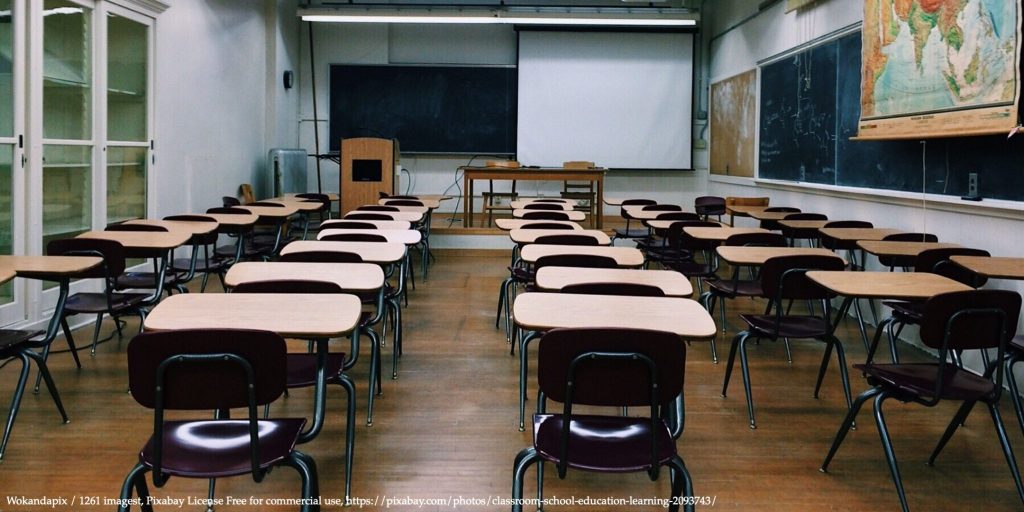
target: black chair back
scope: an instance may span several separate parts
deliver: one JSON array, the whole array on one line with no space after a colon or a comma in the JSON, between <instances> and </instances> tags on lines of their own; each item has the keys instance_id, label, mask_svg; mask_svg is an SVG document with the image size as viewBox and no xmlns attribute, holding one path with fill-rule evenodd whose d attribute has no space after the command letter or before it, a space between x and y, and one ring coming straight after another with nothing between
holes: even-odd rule
<instances>
[{"instance_id":1,"label":"black chair back","mask_svg":"<svg viewBox=\"0 0 1024 512\"><path fill-rule=\"evenodd\" d=\"M930 348L942 350L969 350L995 348L999 347L1005 349L1006 344L1014 337L1021 309L1021 296L1016 292L1005 290L972 290L941 294L933 297L925 303L920 335L922 342ZM1001 357L994 361L1002 361Z\"/></svg>"},{"instance_id":2,"label":"black chair back","mask_svg":"<svg viewBox=\"0 0 1024 512\"><path fill-rule=\"evenodd\" d=\"M103 278L108 280L120 275L125 271L125 249L118 241L84 238L72 238L53 240L48 243L46 253L49 255L94 256L103 258L103 264L84 271L73 277L86 279L91 278Z\"/></svg>"},{"instance_id":3,"label":"black chair back","mask_svg":"<svg viewBox=\"0 0 1024 512\"><path fill-rule=\"evenodd\" d=\"M559 211L563 211L565 210L561 204L541 202L534 202L523 205L523 209L530 210L540 210Z\"/></svg>"},{"instance_id":4,"label":"black chair back","mask_svg":"<svg viewBox=\"0 0 1024 512\"><path fill-rule=\"evenodd\" d=\"M520 226L520 229L534 229L557 230L575 230L574 226L567 224L552 223L540 222L531 222Z\"/></svg>"},{"instance_id":5,"label":"black chair back","mask_svg":"<svg viewBox=\"0 0 1024 512\"><path fill-rule=\"evenodd\" d=\"M280 255L279 262L295 262L318 263L361 263L364 261L359 254L345 251L305 251L301 252L296 252Z\"/></svg>"},{"instance_id":6,"label":"black chair back","mask_svg":"<svg viewBox=\"0 0 1024 512\"><path fill-rule=\"evenodd\" d=\"M386 205L393 206L414 206L423 207L424 203L418 200L414 199L398 199L394 200L389 200Z\"/></svg>"},{"instance_id":7,"label":"black chair back","mask_svg":"<svg viewBox=\"0 0 1024 512\"><path fill-rule=\"evenodd\" d=\"M702 196L695 199L694 204L695 212L699 215L704 217L725 215L726 211L726 203L725 198L716 196Z\"/></svg>"},{"instance_id":8,"label":"black chair back","mask_svg":"<svg viewBox=\"0 0 1024 512\"><path fill-rule=\"evenodd\" d=\"M579 267L584 268L618 268L618 264L614 258L608 256L576 254L559 254L542 256L535 261L535 269L539 269L545 266Z\"/></svg>"},{"instance_id":9,"label":"black chair back","mask_svg":"<svg viewBox=\"0 0 1024 512\"><path fill-rule=\"evenodd\" d=\"M324 241L337 241L360 242L387 242L387 238L385 236L371 233L338 233L327 235L318 239Z\"/></svg>"},{"instance_id":10,"label":"black chair back","mask_svg":"<svg viewBox=\"0 0 1024 512\"><path fill-rule=\"evenodd\" d=\"M701 220L701 216L696 213L677 211L671 211L659 214L655 220L697 221Z\"/></svg>"},{"instance_id":11,"label":"black chair back","mask_svg":"<svg viewBox=\"0 0 1024 512\"><path fill-rule=\"evenodd\" d=\"M786 247L787 243L785 237L778 233L740 233L729 236L724 243L725 246L746 246L769 247Z\"/></svg>"},{"instance_id":12,"label":"black chair back","mask_svg":"<svg viewBox=\"0 0 1024 512\"><path fill-rule=\"evenodd\" d=\"M394 217L392 215L381 213L350 213L345 216L344 219L349 220L394 220Z\"/></svg>"},{"instance_id":13,"label":"black chair back","mask_svg":"<svg viewBox=\"0 0 1024 512\"><path fill-rule=\"evenodd\" d=\"M564 211L545 211L542 210L538 211L529 211L524 213L522 219L541 220L559 220L566 221L571 220L568 213Z\"/></svg>"},{"instance_id":14,"label":"black chair back","mask_svg":"<svg viewBox=\"0 0 1024 512\"><path fill-rule=\"evenodd\" d=\"M163 220L170 221L203 222L216 223L217 221L211 217L200 215L174 215L165 217ZM190 241L192 245L208 245L217 242L217 229L206 234L195 234L191 237Z\"/></svg>"},{"instance_id":15,"label":"black chair back","mask_svg":"<svg viewBox=\"0 0 1024 512\"><path fill-rule=\"evenodd\" d=\"M108 225L105 229L105 231L145 232L168 232L167 227L153 225L141 224L129 224L119 223Z\"/></svg>"},{"instance_id":16,"label":"black chair back","mask_svg":"<svg viewBox=\"0 0 1024 512\"><path fill-rule=\"evenodd\" d=\"M139 404L151 409L160 407L173 410L213 410L246 407L250 402L250 390L245 372L237 363L218 359L195 364L167 364L163 374L163 388L162 405L158 400L159 367L178 356L233 354L246 361L251 368L256 406L267 404L278 399L284 393L286 382L286 346L282 336L267 331L224 329L188 329L141 333L131 340L127 350L130 393Z\"/></svg>"},{"instance_id":17,"label":"black chair back","mask_svg":"<svg viewBox=\"0 0 1024 512\"><path fill-rule=\"evenodd\" d=\"M989 251L978 249L959 247L950 248L938 248L925 250L917 255L915 267L915 272L929 272L938 274L975 288L979 288L987 282L987 278L962 266L954 264L950 259L953 255L990 257Z\"/></svg>"},{"instance_id":18,"label":"black chair back","mask_svg":"<svg viewBox=\"0 0 1024 512\"><path fill-rule=\"evenodd\" d=\"M546 235L538 237L534 240L534 244L561 245L592 246L599 245L598 241L594 236L583 234L555 234L553 235Z\"/></svg>"},{"instance_id":19,"label":"black chair back","mask_svg":"<svg viewBox=\"0 0 1024 512\"><path fill-rule=\"evenodd\" d=\"M328 220L321 223L321 230L332 229L377 229L376 225L372 223L343 220Z\"/></svg>"},{"instance_id":20,"label":"black chair back","mask_svg":"<svg viewBox=\"0 0 1024 512\"><path fill-rule=\"evenodd\" d=\"M767 295L778 303L784 300L824 300L831 299L835 294L819 285L806 276L806 271L813 270L840 271L845 270L845 262L837 256L821 255L795 255L770 258L761 266L761 278L762 288Z\"/></svg>"},{"instance_id":21,"label":"black chair back","mask_svg":"<svg viewBox=\"0 0 1024 512\"><path fill-rule=\"evenodd\" d=\"M829 221L822 227L827 228L872 228L874 227L872 223L867 221L846 220L842 221Z\"/></svg>"},{"instance_id":22,"label":"black chair back","mask_svg":"<svg viewBox=\"0 0 1024 512\"><path fill-rule=\"evenodd\" d=\"M813 213L800 213L798 210L796 213L792 213L784 217L784 220L828 220L827 216L823 214Z\"/></svg>"},{"instance_id":23,"label":"black chair back","mask_svg":"<svg viewBox=\"0 0 1024 512\"><path fill-rule=\"evenodd\" d=\"M239 284L232 289L233 293L274 293L297 294L320 294L343 293L343 290L336 284L331 282L312 280L267 280L265 281L254 281Z\"/></svg>"},{"instance_id":24,"label":"black chair back","mask_svg":"<svg viewBox=\"0 0 1024 512\"><path fill-rule=\"evenodd\" d=\"M898 233L885 236L882 240L887 241L926 242L938 242L938 238L936 235L927 233ZM881 265L892 268L896 267L911 267L915 266L917 259L915 256L887 256L883 255L878 258Z\"/></svg>"},{"instance_id":25,"label":"black chair back","mask_svg":"<svg viewBox=\"0 0 1024 512\"><path fill-rule=\"evenodd\" d=\"M395 212L402 211L397 206L381 205L363 205L355 209L358 211L370 211L391 212Z\"/></svg>"},{"instance_id":26,"label":"black chair back","mask_svg":"<svg viewBox=\"0 0 1024 512\"><path fill-rule=\"evenodd\" d=\"M235 197L231 196L222 196L222 206L226 207L237 206L241 204L239 199Z\"/></svg>"},{"instance_id":27,"label":"black chair back","mask_svg":"<svg viewBox=\"0 0 1024 512\"><path fill-rule=\"evenodd\" d=\"M631 296L665 297L664 291L659 287L645 284L631 283L601 282L603 283L583 283L564 286L559 292L571 294L612 295Z\"/></svg>"},{"instance_id":28,"label":"black chair back","mask_svg":"<svg viewBox=\"0 0 1024 512\"><path fill-rule=\"evenodd\" d=\"M642 211L657 211L678 212L682 212L682 207L678 205L664 204L656 204L652 205L642 206Z\"/></svg>"}]
</instances>

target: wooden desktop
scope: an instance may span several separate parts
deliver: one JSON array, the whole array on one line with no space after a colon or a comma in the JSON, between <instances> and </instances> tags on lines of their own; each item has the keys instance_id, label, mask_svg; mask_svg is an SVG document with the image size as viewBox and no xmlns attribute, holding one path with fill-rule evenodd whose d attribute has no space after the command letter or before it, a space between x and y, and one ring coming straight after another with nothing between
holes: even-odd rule
<instances>
[{"instance_id":1,"label":"wooden desktop","mask_svg":"<svg viewBox=\"0 0 1024 512\"><path fill-rule=\"evenodd\" d=\"M463 199L464 227L472 227L473 216L472 199L474 195L473 180L502 180L555 181L559 182L572 181L589 181L595 184L596 196L595 202L596 228L600 230L603 226L603 213L600 207L603 202L603 178L608 169L600 168L585 169L569 168L538 168L516 167L512 168L498 167L461 167L463 174Z\"/></svg>"}]
</instances>

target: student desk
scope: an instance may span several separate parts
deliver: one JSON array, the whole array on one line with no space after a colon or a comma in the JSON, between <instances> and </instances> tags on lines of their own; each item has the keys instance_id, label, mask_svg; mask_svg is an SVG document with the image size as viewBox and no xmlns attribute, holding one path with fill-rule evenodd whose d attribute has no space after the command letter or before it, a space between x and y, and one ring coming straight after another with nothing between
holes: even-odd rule
<instances>
[{"instance_id":1,"label":"student desk","mask_svg":"<svg viewBox=\"0 0 1024 512\"><path fill-rule=\"evenodd\" d=\"M877 256L899 256L914 257L927 250L939 248L952 248L961 247L960 245L951 243L929 242L878 241L876 240L860 240L856 244L867 252Z\"/></svg>"},{"instance_id":2,"label":"student desk","mask_svg":"<svg viewBox=\"0 0 1024 512\"><path fill-rule=\"evenodd\" d=\"M190 237L197 235L206 235L216 230L220 226L218 222L183 221L175 220L143 219L136 219L124 222L124 224L135 225L144 225L162 227L170 231L183 231L189 233Z\"/></svg>"},{"instance_id":3,"label":"student desk","mask_svg":"<svg viewBox=\"0 0 1024 512\"><path fill-rule=\"evenodd\" d=\"M818 228L823 238L831 238L843 242L874 241L880 241L888 235L902 233L903 231L895 229L883 228Z\"/></svg>"},{"instance_id":4,"label":"student desk","mask_svg":"<svg viewBox=\"0 0 1024 512\"><path fill-rule=\"evenodd\" d=\"M753 212L759 212L769 207L766 201L765 204L758 205L740 204L726 204L726 213L730 215L730 226L734 225L734 221L735 217L750 217Z\"/></svg>"},{"instance_id":5,"label":"student desk","mask_svg":"<svg viewBox=\"0 0 1024 512\"><path fill-rule=\"evenodd\" d=\"M397 287L391 295L394 299L390 301L396 317L400 319L400 312L398 299L404 296L408 263L406 246L402 243L392 242L363 242L321 241L298 241L288 244L282 251L282 255L305 252L317 252L321 251L334 252L345 252L358 254L362 259L364 263L372 263L383 267L397 264L399 274ZM394 345L396 352L401 342L401 329L394 329ZM393 378L397 378L395 371L397 367L397 362L393 359Z\"/></svg>"},{"instance_id":6,"label":"student desk","mask_svg":"<svg viewBox=\"0 0 1024 512\"><path fill-rule=\"evenodd\" d=\"M52 316L48 324L45 336L39 345L47 345L56 337L69 291L70 280L102 263L102 258L91 256L22 256L0 255L0 285L16 277L57 282L59 286L59 293Z\"/></svg>"},{"instance_id":7,"label":"student desk","mask_svg":"<svg viewBox=\"0 0 1024 512\"><path fill-rule=\"evenodd\" d=\"M686 222L688 221L676 220L645 220L644 224L653 229L660 230L666 230L670 228L672 224L679 222ZM730 226L726 226L722 224L723 227L729 227L732 229L759 229L757 228L731 228ZM662 213L672 213L670 212L659 212ZM717 222L712 220L711 222L715 223Z\"/></svg>"},{"instance_id":8,"label":"student desk","mask_svg":"<svg viewBox=\"0 0 1024 512\"><path fill-rule=\"evenodd\" d=\"M251 214L246 215L242 214L225 214L203 213L198 214L191 214L194 215L199 215L212 218L217 221L218 227L241 228L252 226L259 220L259 215Z\"/></svg>"},{"instance_id":9,"label":"student desk","mask_svg":"<svg viewBox=\"0 0 1024 512\"><path fill-rule=\"evenodd\" d=\"M935 274L923 272L885 272L875 271L855 272L833 271L808 271L807 277L824 287L846 298L836 315L835 321L837 325L850 301L857 298L878 299L890 299L914 301L922 301L941 293L970 290L968 286L948 278ZM860 327L863 342L867 350L871 350L862 320ZM895 345L891 343L890 350L894 362L899 362ZM883 327L880 323L876 338ZM893 242L897 243L913 243L911 242Z\"/></svg>"},{"instance_id":10,"label":"student desk","mask_svg":"<svg viewBox=\"0 0 1024 512\"><path fill-rule=\"evenodd\" d=\"M520 256L523 261L529 264L533 264L541 257L549 255L574 254L607 256L615 259L620 267L639 267L643 265L644 259L642 252L635 248L628 247L582 246L562 245L530 244L522 248Z\"/></svg>"},{"instance_id":11,"label":"student desk","mask_svg":"<svg viewBox=\"0 0 1024 512\"><path fill-rule=\"evenodd\" d=\"M354 210L347 213L343 217L343 219L357 221L361 221L361 219L349 219L350 216L357 214L377 214L390 216L392 220L401 221L406 221L412 223L418 223L424 219L425 213L408 211L372 211Z\"/></svg>"},{"instance_id":12,"label":"student desk","mask_svg":"<svg viewBox=\"0 0 1024 512\"><path fill-rule=\"evenodd\" d=\"M583 211L567 210L563 210L554 212L566 214L568 220L578 222L586 219L586 215ZM512 212L514 218L523 218L528 213L543 212L546 210L537 210L517 209ZM596 229L602 229L599 224ZM539 221L541 219L530 219Z\"/></svg>"},{"instance_id":13,"label":"student desk","mask_svg":"<svg viewBox=\"0 0 1024 512\"><path fill-rule=\"evenodd\" d=\"M955 255L950 258L953 262L988 278L999 279L1020 280L1024 280L1024 258L1016 257L995 257L975 256Z\"/></svg>"},{"instance_id":14,"label":"student desk","mask_svg":"<svg viewBox=\"0 0 1024 512\"><path fill-rule=\"evenodd\" d=\"M660 215L670 213L678 213L683 210L674 211L658 210L644 210L640 207L630 209L630 207L622 207L627 209L627 215L634 220L649 221L656 220Z\"/></svg>"},{"instance_id":15,"label":"student desk","mask_svg":"<svg viewBox=\"0 0 1024 512\"><path fill-rule=\"evenodd\" d=\"M528 293L517 296L513 308L514 322L519 329L532 333L520 338L520 363L519 430L524 430L526 387L528 364L527 349L530 341L539 333L556 328L591 328L598 327L651 329L672 332L684 340L712 339L718 331L709 313L698 303L690 299L670 297L643 297L541 293Z\"/></svg>"},{"instance_id":16,"label":"student desk","mask_svg":"<svg viewBox=\"0 0 1024 512\"><path fill-rule=\"evenodd\" d=\"M290 197L292 198L272 199L266 201L284 205L284 206L291 208L295 208L297 212L303 212L307 213L319 210L324 205L317 200L305 199Z\"/></svg>"},{"instance_id":17,"label":"student desk","mask_svg":"<svg viewBox=\"0 0 1024 512\"><path fill-rule=\"evenodd\" d=\"M821 229L827 224L833 221L825 220L787 220L783 219L778 221L779 225L787 228L798 229Z\"/></svg>"},{"instance_id":18,"label":"student desk","mask_svg":"<svg viewBox=\"0 0 1024 512\"><path fill-rule=\"evenodd\" d=\"M285 255L294 253L318 251L349 252L358 254L364 262L382 265L400 264L404 258L406 251L404 244L398 243L360 242L327 241L296 241L289 244L282 249L281 254Z\"/></svg>"},{"instance_id":19,"label":"student desk","mask_svg":"<svg viewBox=\"0 0 1024 512\"><path fill-rule=\"evenodd\" d=\"M539 169L521 168L479 167L461 167L463 174L463 202L465 226L469 227L473 226L473 216L472 199L474 195L474 180L482 180L555 181L559 182L574 181L588 181L594 184L595 196L595 204L601 204L604 200L604 191L603 182L606 169L599 168L587 169L543 168ZM596 228L600 230L603 226L603 213L601 208L595 208L596 222Z\"/></svg>"},{"instance_id":20,"label":"student desk","mask_svg":"<svg viewBox=\"0 0 1024 512\"><path fill-rule=\"evenodd\" d=\"M416 196L415 199L382 198L378 200L378 205L396 206L389 203L393 201L406 201L410 200L422 202L424 207L432 211L440 207L440 202L452 198L449 196Z\"/></svg>"},{"instance_id":21,"label":"student desk","mask_svg":"<svg viewBox=\"0 0 1024 512\"><path fill-rule=\"evenodd\" d=\"M146 330L161 331L187 329L251 329L275 332L283 337L316 340L317 366L315 397L314 425L322 425L326 407L326 376L324 370L327 358L329 339L350 335L358 337L361 302L355 295L343 294L180 294L169 297L150 312L144 323ZM300 441L308 441L318 433L311 428ZM346 427L352 433L352 424Z\"/></svg>"},{"instance_id":22,"label":"student desk","mask_svg":"<svg viewBox=\"0 0 1024 512\"><path fill-rule=\"evenodd\" d=\"M374 225L376 229L383 230L408 230L412 229L411 223L409 221L401 220L363 220L349 220L349 222L354 222L370 224ZM330 223L325 226L322 225L322 229L336 229L330 227Z\"/></svg>"},{"instance_id":23,"label":"student desk","mask_svg":"<svg viewBox=\"0 0 1024 512\"><path fill-rule=\"evenodd\" d=\"M588 236L597 240L597 245L602 246L606 246L611 244L611 240L603 230L557 230L535 229L514 229L510 231L510 237L512 241L518 244L530 244L535 243L536 239L545 236L556 236L560 235L579 236Z\"/></svg>"},{"instance_id":24,"label":"student desk","mask_svg":"<svg viewBox=\"0 0 1024 512\"><path fill-rule=\"evenodd\" d=\"M126 250L128 257L152 258L159 261L156 271L156 288L152 297L145 302L152 305L159 301L163 291L164 281L169 259L168 257L172 250L186 243L193 236L187 230L173 230L165 232L113 231L90 231L80 234L75 238L86 238L118 241Z\"/></svg>"},{"instance_id":25,"label":"student desk","mask_svg":"<svg viewBox=\"0 0 1024 512\"><path fill-rule=\"evenodd\" d=\"M384 273L379 265L370 263L318 263L296 262L241 262L231 267L225 278L226 287L233 288L244 283L272 280L314 280L334 283L346 293L353 292L377 292L377 317L368 323L374 324L379 320L383 310ZM374 399L374 388L380 363L379 344L371 342L371 359L367 423L371 425ZM344 369L349 369L357 362L359 350L359 337L353 337L349 357L345 362ZM322 423L314 427L316 433L322 428Z\"/></svg>"},{"instance_id":26,"label":"student desk","mask_svg":"<svg viewBox=\"0 0 1024 512\"><path fill-rule=\"evenodd\" d=\"M361 210L353 210L365 213L393 213L394 211L410 213L416 213L424 215L429 214L430 208L423 206L413 206L391 205L384 205L398 210L391 211Z\"/></svg>"},{"instance_id":27,"label":"student desk","mask_svg":"<svg viewBox=\"0 0 1024 512\"><path fill-rule=\"evenodd\" d=\"M409 246L418 244L422 239L422 234L419 230L407 229L404 230L398 229L324 229L318 235L318 240L322 240L326 236L341 234L369 234L378 235L386 238L388 242L400 243Z\"/></svg>"},{"instance_id":28,"label":"student desk","mask_svg":"<svg viewBox=\"0 0 1024 512\"><path fill-rule=\"evenodd\" d=\"M262 220L279 222L297 213L300 210L294 205L297 203L279 203L285 205L281 207L263 206L250 206L242 205L234 207L246 210L255 215L259 216Z\"/></svg>"},{"instance_id":29,"label":"student desk","mask_svg":"<svg viewBox=\"0 0 1024 512\"><path fill-rule=\"evenodd\" d=\"M728 226L722 226L720 227L687 227L683 228L686 233L696 239L720 242L724 242L731 236L737 234L760 233L771 233L770 231L760 228L739 228Z\"/></svg>"},{"instance_id":30,"label":"student desk","mask_svg":"<svg viewBox=\"0 0 1024 512\"><path fill-rule=\"evenodd\" d=\"M622 204L625 200L625 198L617 197L605 197L603 201L605 205L614 206L622 206Z\"/></svg>"},{"instance_id":31,"label":"student desk","mask_svg":"<svg viewBox=\"0 0 1024 512\"><path fill-rule=\"evenodd\" d=\"M559 207L559 210L553 210L556 211L570 211L574 209L573 205L567 201L565 202L560 201L556 202L538 202L534 200L516 200L509 203L513 210L520 209L527 209L526 207L531 204L537 203L538 204L546 204Z\"/></svg>"},{"instance_id":32,"label":"student desk","mask_svg":"<svg viewBox=\"0 0 1024 512\"><path fill-rule=\"evenodd\" d=\"M524 225L541 223L550 224L557 224L569 226L574 230L582 230L583 228L578 223L571 221L545 220L527 219L518 219L500 218L495 220L495 224L502 230L510 231L516 229L521 229ZM556 234L557 230L551 232L551 234Z\"/></svg>"},{"instance_id":33,"label":"student desk","mask_svg":"<svg viewBox=\"0 0 1024 512\"><path fill-rule=\"evenodd\" d=\"M617 283L640 284L659 287L666 296L675 297L688 297L692 295L693 289L689 279L679 272L663 270L613 269L547 266L538 270L536 274L536 288L546 291L559 291L566 286L578 284L603 283Z\"/></svg>"},{"instance_id":34,"label":"student desk","mask_svg":"<svg viewBox=\"0 0 1024 512\"><path fill-rule=\"evenodd\" d=\"M836 256L831 250L823 248L787 247L728 246L718 246L715 250L721 259L735 266L762 266L768 259L776 257L803 255Z\"/></svg>"}]
</instances>

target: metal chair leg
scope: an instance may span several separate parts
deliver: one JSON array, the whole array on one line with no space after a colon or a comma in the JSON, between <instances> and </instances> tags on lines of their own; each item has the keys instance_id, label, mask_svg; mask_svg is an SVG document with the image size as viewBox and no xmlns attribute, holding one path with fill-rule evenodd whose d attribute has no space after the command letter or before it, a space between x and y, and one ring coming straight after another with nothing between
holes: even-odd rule
<instances>
[{"instance_id":1,"label":"metal chair leg","mask_svg":"<svg viewBox=\"0 0 1024 512\"><path fill-rule=\"evenodd\" d=\"M860 409L866 401L873 398L881 392L881 388L870 388L857 397L844 419L840 427L827 455L819 469L819 471L823 473L827 472L827 468L847 434L853 425L857 415Z\"/></svg>"},{"instance_id":2,"label":"metal chair leg","mask_svg":"<svg viewBox=\"0 0 1024 512\"><path fill-rule=\"evenodd\" d=\"M512 500L513 498L512 512L522 512L522 506L523 484L526 472L530 465L540 460L535 449L531 447L523 450L518 453L515 459L513 467Z\"/></svg>"},{"instance_id":3,"label":"metal chair leg","mask_svg":"<svg viewBox=\"0 0 1024 512\"><path fill-rule=\"evenodd\" d=\"M889 396L885 391L881 391L874 399L874 408L876 425L878 430L894 484L895 484L903 512L909 512L904 489L895 454L882 410L883 403Z\"/></svg>"}]
</instances>

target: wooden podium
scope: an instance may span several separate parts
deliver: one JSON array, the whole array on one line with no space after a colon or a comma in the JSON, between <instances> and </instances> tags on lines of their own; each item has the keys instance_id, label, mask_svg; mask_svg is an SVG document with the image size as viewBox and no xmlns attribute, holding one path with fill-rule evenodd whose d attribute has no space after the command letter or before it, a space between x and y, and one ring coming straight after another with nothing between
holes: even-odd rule
<instances>
[{"instance_id":1,"label":"wooden podium","mask_svg":"<svg viewBox=\"0 0 1024 512\"><path fill-rule=\"evenodd\" d=\"M342 215L363 205L377 204L381 193L393 194L395 189L395 170L399 160L399 145L397 140L374 138L341 139L340 158L340 211Z\"/></svg>"}]
</instances>

